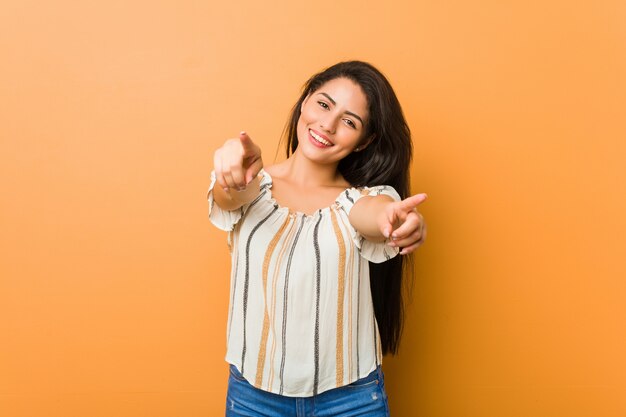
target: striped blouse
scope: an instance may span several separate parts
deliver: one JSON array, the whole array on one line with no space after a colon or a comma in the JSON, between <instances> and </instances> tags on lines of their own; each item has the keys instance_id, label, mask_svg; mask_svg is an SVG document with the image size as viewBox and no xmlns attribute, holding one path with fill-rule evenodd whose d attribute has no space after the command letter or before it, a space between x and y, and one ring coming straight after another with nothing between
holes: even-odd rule
<instances>
[{"instance_id":1,"label":"striped blouse","mask_svg":"<svg viewBox=\"0 0 626 417\"><path fill-rule=\"evenodd\" d=\"M227 328L227 348L226 361L236 366L245 378L257 388L285 396L309 396L352 383L373 371L382 361L381 345L370 292L368 261L379 263L397 255L399 249L388 246L385 242L376 243L365 240L350 224L347 216L355 202L363 195L386 194L399 201L399 194L390 186L380 186L362 189L348 188L340 194L332 206L320 209L311 215L292 211L288 208L279 206L271 194L272 180L268 172L262 171L261 192L255 200L234 211L222 210L213 200L212 190L216 181L213 172L208 195L210 221L219 228L228 232L228 243L232 258L229 314Z\"/></svg>"}]
</instances>

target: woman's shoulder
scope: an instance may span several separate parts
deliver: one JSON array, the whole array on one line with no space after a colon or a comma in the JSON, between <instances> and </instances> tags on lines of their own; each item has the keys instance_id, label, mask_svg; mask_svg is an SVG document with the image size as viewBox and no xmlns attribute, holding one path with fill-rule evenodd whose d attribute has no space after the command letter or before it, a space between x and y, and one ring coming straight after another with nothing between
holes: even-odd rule
<instances>
[{"instance_id":1,"label":"woman's shoulder","mask_svg":"<svg viewBox=\"0 0 626 417\"><path fill-rule=\"evenodd\" d=\"M279 163L265 167L264 166L263 171L264 175L270 178L275 178L279 179L288 178L288 166L283 162Z\"/></svg>"}]
</instances>

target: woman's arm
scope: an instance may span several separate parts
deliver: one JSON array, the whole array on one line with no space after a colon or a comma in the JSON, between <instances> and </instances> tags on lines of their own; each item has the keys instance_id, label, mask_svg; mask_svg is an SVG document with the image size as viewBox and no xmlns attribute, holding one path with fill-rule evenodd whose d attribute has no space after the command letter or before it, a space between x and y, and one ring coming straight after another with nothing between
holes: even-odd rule
<instances>
[{"instance_id":1,"label":"woman's arm","mask_svg":"<svg viewBox=\"0 0 626 417\"><path fill-rule=\"evenodd\" d=\"M241 132L238 138L230 139L214 153L214 168L216 180L220 187L214 187L213 194L215 203L224 210L234 210L252 201L260 192L260 179L258 175L263 166L261 155L261 149L253 142L246 132Z\"/></svg>"},{"instance_id":2,"label":"woman's arm","mask_svg":"<svg viewBox=\"0 0 626 417\"><path fill-rule=\"evenodd\" d=\"M395 201L390 197L385 195L371 196L363 196L353 206L349 214L350 223L365 239L377 242L390 238L389 245L402 248L401 254L408 254L421 245L426 235L426 230L422 215L415 208L428 197L422 193L407 198L401 201Z\"/></svg>"},{"instance_id":3,"label":"woman's arm","mask_svg":"<svg viewBox=\"0 0 626 417\"><path fill-rule=\"evenodd\" d=\"M258 195L260 191L260 184L261 176L257 176L251 181L247 185L242 191L231 188L225 190L221 187L214 187L212 191L215 203L221 208L225 210L234 210L254 200Z\"/></svg>"}]
</instances>

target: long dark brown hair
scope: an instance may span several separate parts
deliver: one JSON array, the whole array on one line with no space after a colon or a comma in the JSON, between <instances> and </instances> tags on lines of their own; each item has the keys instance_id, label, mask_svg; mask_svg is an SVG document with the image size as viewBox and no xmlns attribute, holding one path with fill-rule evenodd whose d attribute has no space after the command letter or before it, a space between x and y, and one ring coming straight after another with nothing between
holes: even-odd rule
<instances>
[{"instance_id":1,"label":"long dark brown hair","mask_svg":"<svg viewBox=\"0 0 626 417\"><path fill-rule=\"evenodd\" d=\"M369 116L363 138L374 138L364 150L352 153L339 162L338 169L344 178L354 187L389 185L393 187L403 199L410 195L410 181L409 168L412 156L412 144L410 131L399 102L390 84L383 74L369 63L358 61L350 61L336 64L311 77L305 84L301 96L293 108L285 130L287 158L295 151L298 145L297 126L301 111L301 105L307 96L316 91L327 82L337 78L346 78L360 86L367 98ZM411 283L413 276L412 255L398 256L379 264L369 262L371 290L376 318L381 338L383 353L397 354L403 327L405 301L403 295L403 283Z\"/></svg>"}]
</instances>

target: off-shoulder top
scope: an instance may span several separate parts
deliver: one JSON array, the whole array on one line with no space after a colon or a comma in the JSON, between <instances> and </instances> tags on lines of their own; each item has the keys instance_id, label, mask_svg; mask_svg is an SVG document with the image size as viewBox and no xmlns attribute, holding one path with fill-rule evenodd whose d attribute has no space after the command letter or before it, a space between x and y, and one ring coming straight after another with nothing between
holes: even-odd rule
<instances>
[{"instance_id":1,"label":"off-shoulder top","mask_svg":"<svg viewBox=\"0 0 626 417\"><path fill-rule=\"evenodd\" d=\"M272 177L265 171L261 171L260 194L251 202L233 211L222 210L214 201L212 191L216 181L213 172L208 195L210 220L217 227L228 232L228 243L231 255L230 303L228 316L226 361L234 365L251 384L266 391L287 396L309 396L352 383L373 371L382 361L380 338L374 313L370 289L368 262L381 263L396 256L399 250L382 242L372 242L364 239L350 224L348 216L353 205L364 195L388 195L399 202L400 196L391 186L349 188L340 193L332 205L309 215L280 206L272 197Z\"/></svg>"}]
</instances>

